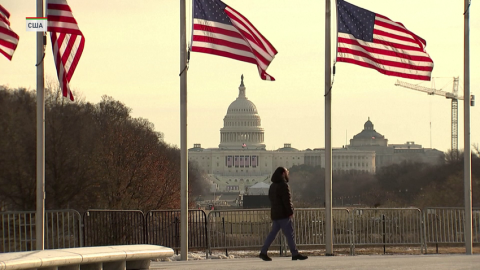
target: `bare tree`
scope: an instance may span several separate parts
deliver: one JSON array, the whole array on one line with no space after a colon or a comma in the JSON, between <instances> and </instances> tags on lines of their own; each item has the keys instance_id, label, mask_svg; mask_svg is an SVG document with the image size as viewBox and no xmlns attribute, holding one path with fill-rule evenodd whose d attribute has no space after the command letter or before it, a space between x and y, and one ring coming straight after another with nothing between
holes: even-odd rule
<instances>
[{"instance_id":1,"label":"bare tree","mask_svg":"<svg viewBox=\"0 0 480 270\"><path fill-rule=\"evenodd\" d=\"M463 154L464 156L463 150L455 150L449 149L445 155L445 162L448 164L457 163L463 161Z\"/></svg>"},{"instance_id":2,"label":"bare tree","mask_svg":"<svg viewBox=\"0 0 480 270\"><path fill-rule=\"evenodd\" d=\"M46 105L45 142L46 152L45 157L46 204L49 209L75 208L83 211L85 207L83 203L87 201L96 201L91 197L87 195L92 181L91 177L93 168L89 158L92 155L94 147L95 131L91 124L92 122L93 107L89 104L85 104L76 99L74 103L62 97L58 84L50 83L46 89Z\"/></svg>"},{"instance_id":3,"label":"bare tree","mask_svg":"<svg viewBox=\"0 0 480 270\"><path fill-rule=\"evenodd\" d=\"M6 204L10 210L35 210L36 165L36 121L35 98L34 93L23 88L15 89L9 89L3 86L0 90L0 154L0 197L6 200Z\"/></svg>"},{"instance_id":4,"label":"bare tree","mask_svg":"<svg viewBox=\"0 0 480 270\"><path fill-rule=\"evenodd\" d=\"M152 210L153 209L180 208L180 153L178 149L163 142L163 134L155 131L152 123L145 119L131 117L129 108L110 97L103 97L101 102L95 105L83 102L79 98L74 102L66 101L61 95L57 85L53 83L47 87L46 104L46 151L45 156L46 203L47 209L74 208L81 211L91 208L130 209ZM33 92L22 89L11 90L0 86L0 133L0 197L3 201L2 207L7 206L13 210L35 210L36 192L36 121L35 96ZM194 166L190 166L189 177L190 190L192 194L201 193L204 186L202 177Z\"/></svg>"}]
</instances>

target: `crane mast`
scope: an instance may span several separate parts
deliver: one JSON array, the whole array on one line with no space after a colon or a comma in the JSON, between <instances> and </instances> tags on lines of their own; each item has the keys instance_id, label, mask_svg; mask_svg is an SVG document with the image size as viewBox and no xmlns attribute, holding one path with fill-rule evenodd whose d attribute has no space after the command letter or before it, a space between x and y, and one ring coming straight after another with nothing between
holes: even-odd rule
<instances>
[{"instance_id":1,"label":"crane mast","mask_svg":"<svg viewBox=\"0 0 480 270\"><path fill-rule=\"evenodd\" d=\"M459 77L453 77L453 87L452 92L448 92L432 88L429 88L400 81L398 79L395 85L419 91L424 92L430 95L438 95L443 96L448 99L451 99L451 148L454 159L458 158L458 100L463 100L463 96L458 96L458 91Z\"/></svg>"},{"instance_id":2,"label":"crane mast","mask_svg":"<svg viewBox=\"0 0 480 270\"><path fill-rule=\"evenodd\" d=\"M453 96L451 99L451 148L455 159L458 158L458 98L458 89L459 79L458 77L454 77L453 88L452 90Z\"/></svg>"}]
</instances>

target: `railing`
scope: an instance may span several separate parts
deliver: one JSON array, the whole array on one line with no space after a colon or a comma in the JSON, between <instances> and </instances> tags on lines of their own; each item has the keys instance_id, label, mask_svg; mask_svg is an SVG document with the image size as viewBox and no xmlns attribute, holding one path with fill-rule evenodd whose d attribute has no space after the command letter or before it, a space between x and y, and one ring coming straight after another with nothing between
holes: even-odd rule
<instances>
[{"instance_id":1,"label":"railing","mask_svg":"<svg viewBox=\"0 0 480 270\"><path fill-rule=\"evenodd\" d=\"M424 241L426 249L428 244L435 244L437 252L438 254L438 248L439 244L461 244L465 243L464 227L465 219L465 213L464 208L446 208L430 207L424 209L423 214L425 238ZM472 212L472 233L473 243L480 243L480 208L474 208Z\"/></svg>"},{"instance_id":2,"label":"railing","mask_svg":"<svg viewBox=\"0 0 480 270\"><path fill-rule=\"evenodd\" d=\"M353 252L356 246L362 245L371 246L383 246L385 254L385 246L413 245L417 245L423 248L422 235L422 215L420 209L412 208L377 208L373 209L367 208L358 208L353 210L351 216L352 220Z\"/></svg>"},{"instance_id":3,"label":"railing","mask_svg":"<svg viewBox=\"0 0 480 270\"><path fill-rule=\"evenodd\" d=\"M440 245L456 245L465 243L464 226L464 208L426 208L422 210L414 208L358 208L350 210L337 208L332 210L333 226L333 245L337 247L349 247L352 255L355 251L355 247L362 246L390 246L420 246L426 253L428 245ZM45 216L45 249L52 249L91 246L150 244L170 247L178 251L180 244L181 210L150 211L145 214L140 211L106 210L89 210L81 216L76 210L64 210L52 211L48 210ZM204 211L191 209L188 214L188 245L191 250L206 250L207 256L214 250L224 250L228 254L228 249L260 249L271 228L270 209L246 209L209 211L208 216ZM35 212L0 212L1 227L0 232L0 253L35 250ZM299 247L312 249L325 246L325 208L303 208L296 210L293 222L296 235L296 242ZM480 208L474 208L472 219L473 232L472 236L474 245L480 243ZM287 248L286 241L282 233L272 244L272 248L279 248L281 255Z\"/></svg>"},{"instance_id":4,"label":"railing","mask_svg":"<svg viewBox=\"0 0 480 270\"><path fill-rule=\"evenodd\" d=\"M0 212L1 227L0 242L0 252L11 252L35 250L36 245L35 234L35 212L20 211L22 212ZM65 248L69 248L82 246L83 238L81 228L81 216L76 210L49 210L45 212L45 239L44 244L46 249Z\"/></svg>"},{"instance_id":5,"label":"railing","mask_svg":"<svg viewBox=\"0 0 480 270\"><path fill-rule=\"evenodd\" d=\"M119 245L146 244L145 237L145 217L142 211L136 210L89 210L83 214L84 230L84 246L96 246Z\"/></svg>"},{"instance_id":6,"label":"railing","mask_svg":"<svg viewBox=\"0 0 480 270\"><path fill-rule=\"evenodd\" d=\"M270 209L251 209L243 210L217 210L211 211L208 215L208 223L207 221L209 244L208 249L210 253L215 249L224 249L228 256L228 249L235 249L258 248L262 246L265 239L271 228ZM277 238L272 244L273 247L281 247L281 239Z\"/></svg>"},{"instance_id":7,"label":"railing","mask_svg":"<svg viewBox=\"0 0 480 270\"><path fill-rule=\"evenodd\" d=\"M57 211L51 210L53 211L46 211L45 227L48 228L45 233L45 244L48 249L71 248L83 246L84 237L81 229L82 221L80 213L75 210L71 210Z\"/></svg>"},{"instance_id":8,"label":"railing","mask_svg":"<svg viewBox=\"0 0 480 270\"><path fill-rule=\"evenodd\" d=\"M325 246L325 209L321 208L303 208L301 209L296 209L294 219L294 224L296 239L296 244L299 246ZM333 240L333 244L339 246L351 246L350 214L348 209L332 209L332 216L334 235Z\"/></svg>"},{"instance_id":9,"label":"railing","mask_svg":"<svg viewBox=\"0 0 480 270\"><path fill-rule=\"evenodd\" d=\"M177 254L180 247L180 233L181 223L180 210L158 210L147 212L145 216L146 218L146 240L148 244L167 246L175 250ZM206 250L208 245L207 228L206 224L207 220L205 212L201 210L188 210L188 243L189 249L201 249Z\"/></svg>"}]
</instances>

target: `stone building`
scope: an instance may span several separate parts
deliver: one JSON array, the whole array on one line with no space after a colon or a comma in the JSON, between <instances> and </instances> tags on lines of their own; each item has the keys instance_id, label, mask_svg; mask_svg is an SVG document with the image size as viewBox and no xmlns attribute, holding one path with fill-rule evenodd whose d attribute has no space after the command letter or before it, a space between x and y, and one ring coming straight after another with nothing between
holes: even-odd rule
<instances>
[{"instance_id":1,"label":"stone building","mask_svg":"<svg viewBox=\"0 0 480 270\"><path fill-rule=\"evenodd\" d=\"M238 96L229 106L223 122L223 126L220 130L220 143L217 148L204 148L199 144L194 144L194 147L189 149L189 160L197 163L201 171L206 174L218 192L248 193L249 188L254 185L260 183L270 184L270 178L273 171L280 166L289 168L296 165L306 164L325 167L325 149L315 149L299 150L292 147L290 143L285 143L283 147L276 150L266 150L264 139L264 130L261 125L261 118L255 104L247 98L246 91L242 76ZM332 168L334 172L362 171L375 174L375 151L369 150L340 148L333 150Z\"/></svg>"},{"instance_id":2,"label":"stone building","mask_svg":"<svg viewBox=\"0 0 480 270\"><path fill-rule=\"evenodd\" d=\"M441 164L444 160L444 153L436 149L428 148L423 148L422 145L416 144L412 141L409 141L404 144L388 144L388 139L376 131L375 131L373 123L368 119L364 125L364 129L350 140L350 144L346 147L351 150L364 150L375 151L375 166L377 170L382 167L403 162L403 161L420 162L431 164Z\"/></svg>"},{"instance_id":3,"label":"stone building","mask_svg":"<svg viewBox=\"0 0 480 270\"><path fill-rule=\"evenodd\" d=\"M246 91L242 76L238 96L229 106L223 122L223 126L220 130L220 142L217 148L202 148L201 144L194 144L194 147L189 149L189 160L197 163L201 171L206 174L213 185L215 192L248 194L251 186L261 183L269 185L272 172L279 166L290 168L296 165L304 164L325 167L325 148L319 148L300 150L295 148L289 143L285 143L283 147L276 150L266 150L264 139L265 130L261 127L261 118L255 104L247 98ZM433 164L441 163L444 159L444 153L435 149L423 148L422 146L409 141L404 144L388 144L388 139L376 131L372 122L368 119L364 125L364 129L352 138L349 145L339 148L332 149L332 172L337 173L375 173L379 168L404 161L415 161Z\"/></svg>"}]
</instances>

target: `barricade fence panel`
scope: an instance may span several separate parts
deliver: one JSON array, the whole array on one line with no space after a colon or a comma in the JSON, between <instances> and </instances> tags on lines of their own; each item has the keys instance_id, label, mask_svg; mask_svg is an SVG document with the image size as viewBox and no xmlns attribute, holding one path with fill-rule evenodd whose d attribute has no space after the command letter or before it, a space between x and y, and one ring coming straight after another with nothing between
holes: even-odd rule
<instances>
[{"instance_id":1,"label":"barricade fence panel","mask_svg":"<svg viewBox=\"0 0 480 270\"><path fill-rule=\"evenodd\" d=\"M425 244L458 244L465 243L465 209L460 207L444 208L438 208L430 207L423 210L424 218ZM474 208L472 212L472 235L473 243L480 243L480 208Z\"/></svg>"},{"instance_id":2,"label":"barricade fence panel","mask_svg":"<svg viewBox=\"0 0 480 270\"><path fill-rule=\"evenodd\" d=\"M146 244L145 237L145 217L142 211L136 210L88 210L83 214L84 234L84 246L91 246L122 245L139 244Z\"/></svg>"},{"instance_id":3,"label":"barricade fence panel","mask_svg":"<svg viewBox=\"0 0 480 270\"><path fill-rule=\"evenodd\" d=\"M294 220L294 224L296 239L296 244L299 246L325 246L325 208L301 208L295 210ZM332 209L333 233L333 245L351 245L350 224L351 223L348 209Z\"/></svg>"},{"instance_id":4,"label":"barricade fence panel","mask_svg":"<svg viewBox=\"0 0 480 270\"><path fill-rule=\"evenodd\" d=\"M420 209L412 208L377 208L373 209L367 208L357 208L352 210L352 216L353 222L352 226L353 232L353 245L418 245L422 246L422 215Z\"/></svg>"},{"instance_id":5,"label":"barricade fence panel","mask_svg":"<svg viewBox=\"0 0 480 270\"><path fill-rule=\"evenodd\" d=\"M83 246L83 238L81 226L81 217L80 213L74 210L67 210L63 211L46 211L45 216L46 214L45 226L47 229L44 236L45 238L45 248L49 249L68 248L79 247Z\"/></svg>"},{"instance_id":6,"label":"barricade fence panel","mask_svg":"<svg viewBox=\"0 0 480 270\"><path fill-rule=\"evenodd\" d=\"M14 252L36 250L36 211L17 211L15 212L0 212L1 217L0 252ZM75 210L46 210L45 214L44 229L45 227L44 240L44 248L48 249L82 247L81 220L81 215Z\"/></svg>"},{"instance_id":7,"label":"barricade fence panel","mask_svg":"<svg viewBox=\"0 0 480 270\"><path fill-rule=\"evenodd\" d=\"M36 243L35 240L35 212L23 212L2 212L2 233L1 252L13 252L35 250Z\"/></svg>"},{"instance_id":8,"label":"barricade fence panel","mask_svg":"<svg viewBox=\"0 0 480 270\"><path fill-rule=\"evenodd\" d=\"M209 237L209 251L216 249L224 249L231 248L235 249L242 248L257 248L261 247L271 228L270 209L244 209L240 210L213 210L208 215L208 222L207 222ZM272 244L273 247L281 245L281 240L278 236Z\"/></svg>"},{"instance_id":9,"label":"barricade fence panel","mask_svg":"<svg viewBox=\"0 0 480 270\"><path fill-rule=\"evenodd\" d=\"M150 244L160 245L169 247L178 251L180 247L181 223L181 210L156 210L147 212L145 216L146 220L147 243ZM188 211L188 243L189 249L200 249L205 250L208 248L207 221L206 213L202 210L196 210L192 209Z\"/></svg>"}]
</instances>

